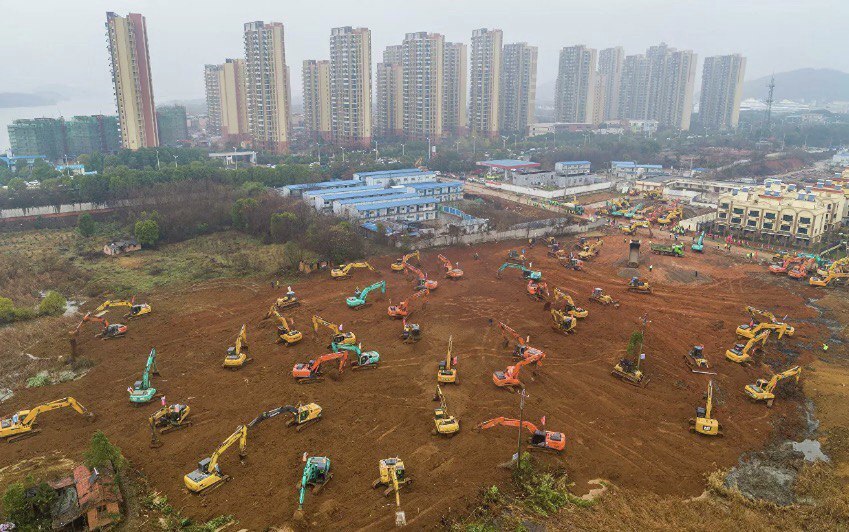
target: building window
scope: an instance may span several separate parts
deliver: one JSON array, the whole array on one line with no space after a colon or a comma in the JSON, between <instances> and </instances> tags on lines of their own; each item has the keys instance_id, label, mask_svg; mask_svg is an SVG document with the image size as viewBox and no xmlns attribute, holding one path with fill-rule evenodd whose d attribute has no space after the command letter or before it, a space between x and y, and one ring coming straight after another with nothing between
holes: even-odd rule
<instances>
[{"instance_id":1,"label":"building window","mask_svg":"<svg viewBox=\"0 0 849 532\"><path fill-rule=\"evenodd\" d=\"M787 222L792 222L794 217L793 217L792 213L791 215L786 214L782 216L782 221Z\"/></svg>"},{"instance_id":2,"label":"building window","mask_svg":"<svg viewBox=\"0 0 849 532\"><path fill-rule=\"evenodd\" d=\"M758 217L759 215L759 211L757 210L750 210L749 212L749 216L752 217Z\"/></svg>"},{"instance_id":3,"label":"building window","mask_svg":"<svg viewBox=\"0 0 849 532\"><path fill-rule=\"evenodd\" d=\"M723 212L719 212L721 213L718 213L718 217L723 219L726 218L727 214L728 213Z\"/></svg>"},{"instance_id":4,"label":"building window","mask_svg":"<svg viewBox=\"0 0 849 532\"><path fill-rule=\"evenodd\" d=\"M785 232L789 232L790 230L790 225L781 225L780 227L780 231Z\"/></svg>"},{"instance_id":5,"label":"building window","mask_svg":"<svg viewBox=\"0 0 849 532\"><path fill-rule=\"evenodd\" d=\"M764 218L767 219L771 220L775 220L776 216L776 213L767 212L764 214Z\"/></svg>"},{"instance_id":6,"label":"building window","mask_svg":"<svg viewBox=\"0 0 849 532\"><path fill-rule=\"evenodd\" d=\"M734 214L742 215L744 213L744 209L742 208L734 208L733 211Z\"/></svg>"},{"instance_id":7,"label":"building window","mask_svg":"<svg viewBox=\"0 0 849 532\"><path fill-rule=\"evenodd\" d=\"M773 227L773 223L771 222L764 222L763 227L763 229L771 230Z\"/></svg>"},{"instance_id":8,"label":"building window","mask_svg":"<svg viewBox=\"0 0 849 532\"><path fill-rule=\"evenodd\" d=\"M801 227L797 229L797 233L802 234L806 234L808 233L808 229L806 228L801 228Z\"/></svg>"},{"instance_id":9,"label":"building window","mask_svg":"<svg viewBox=\"0 0 849 532\"><path fill-rule=\"evenodd\" d=\"M732 218L731 221L732 224L740 224L741 222L741 218L739 217L734 217L736 218Z\"/></svg>"},{"instance_id":10,"label":"building window","mask_svg":"<svg viewBox=\"0 0 849 532\"><path fill-rule=\"evenodd\" d=\"M747 222L747 226L752 227L756 227L757 225L757 220L750 220L748 221Z\"/></svg>"},{"instance_id":11,"label":"building window","mask_svg":"<svg viewBox=\"0 0 849 532\"><path fill-rule=\"evenodd\" d=\"M810 224L811 220L810 217L800 217L799 219L799 223L802 224L806 224L804 225Z\"/></svg>"}]
</instances>

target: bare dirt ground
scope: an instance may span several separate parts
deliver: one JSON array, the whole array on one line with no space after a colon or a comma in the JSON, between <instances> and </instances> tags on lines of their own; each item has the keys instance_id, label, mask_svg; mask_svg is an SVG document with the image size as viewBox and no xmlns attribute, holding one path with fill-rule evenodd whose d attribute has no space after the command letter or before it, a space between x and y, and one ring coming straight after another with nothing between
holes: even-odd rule
<instances>
[{"instance_id":1,"label":"bare dirt ground","mask_svg":"<svg viewBox=\"0 0 849 532\"><path fill-rule=\"evenodd\" d=\"M458 283L442 279L435 252L422 253L422 267L441 283L413 320L423 327L424 339L410 346L400 342L401 323L387 317L386 306L412 293L411 282L387 267L395 256L372 259L380 274L356 269L352 279L334 282L325 271L293 286L304 304L289 313L306 339L290 349L274 344L274 324L261 319L279 291L257 282L212 280L178 291L161 291L138 296L154 305L152 315L131 323L127 338L107 341L93 338L93 328L81 333L80 354L98 363L83 379L41 388L20 390L2 406L5 413L70 394L99 415L93 424L84 423L71 411L56 411L40 417L43 433L22 442L0 445L0 465L60 452L79 458L93 430L102 429L174 507L199 520L233 513L242 527L254 530L291 523L304 454L330 456L335 477L319 496L306 495L307 525L323 530L340 523L347 529L388 529L394 524L394 505L370 487L380 458L401 456L415 482L401 497L409 526L434 529L444 516L466 510L482 486L507 483L509 472L496 466L508 460L516 446L516 432L502 427L475 434L474 425L493 416L518 416L518 396L493 386L491 374L514 363L491 319L503 320L548 354L542 367L520 374L529 394L524 414L536 424L545 415L548 429L566 433L566 452L542 458L552 465L562 464L580 489L590 479L605 478L622 487L662 495L698 496L704 489L706 473L735 465L742 452L761 448L772 435L774 419L799 416L796 400L778 400L772 409L747 401L742 387L769 372L765 367L744 368L724 361L724 351L735 343L735 327L748 320L744 305L766 308L797 326L795 337L783 340L782 357L805 363L824 333L810 320L817 312L804 304L815 289L796 284L795 294L763 273L763 268L712 252L680 258L652 256L653 272L638 270L653 283L654 295L627 293L622 269L627 251L622 237L607 237L600 256L579 272L564 269L539 246L527 251L535 269L542 269L550 286L564 287L590 314L568 338L553 331L542 304L529 300L517 270L508 270L500 281L494 274L515 242L441 251L466 272ZM298 433L288 429L280 419L269 419L249 434L247 462L240 464L233 448L222 458L221 467L233 479L205 497L187 493L181 478L236 428L266 409L300 402L317 401L324 409L323 421ZM325 352L329 331L312 332L309 319L314 312L355 332L365 348L381 352L381 368L371 371L349 371L309 386L294 383L291 366ZM131 406L126 390L141 374L149 348L156 346L160 373L152 383L170 402L188 403L195 426L164 436L165 446L150 450L146 420L157 405ZM687 422L702 399L709 377L690 373L682 357L695 343L701 343L717 371L715 415L724 426L725 439L704 439L688 433ZM444 387L450 411L460 419L462 433L447 441L431 435L436 364L444 356L449 335L453 335L461 385ZM646 335L648 387L638 389L613 378L610 371L644 314L650 321ZM225 371L220 362L245 322L253 361L238 371ZM382 277L387 280L387 293L359 312L347 309L344 297ZM38 357L67 352L66 330L49 330L31 353ZM621 308L598 306L586 297L598 285L621 301ZM779 354L773 340L766 351L774 360Z\"/></svg>"}]
</instances>

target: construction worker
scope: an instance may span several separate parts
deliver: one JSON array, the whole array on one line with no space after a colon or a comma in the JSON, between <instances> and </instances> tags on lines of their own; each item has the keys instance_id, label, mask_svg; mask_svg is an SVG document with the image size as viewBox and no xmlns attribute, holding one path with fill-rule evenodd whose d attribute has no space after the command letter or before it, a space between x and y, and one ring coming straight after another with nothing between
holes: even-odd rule
<instances>
[{"instance_id":1,"label":"construction worker","mask_svg":"<svg viewBox=\"0 0 849 532\"><path fill-rule=\"evenodd\" d=\"M827 344L823 343L822 347L823 351L827 351L829 347Z\"/></svg>"},{"instance_id":2,"label":"construction worker","mask_svg":"<svg viewBox=\"0 0 849 532\"><path fill-rule=\"evenodd\" d=\"M290 299L295 297L295 294L291 286L288 286L286 296L290 298Z\"/></svg>"},{"instance_id":3,"label":"construction worker","mask_svg":"<svg viewBox=\"0 0 849 532\"><path fill-rule=\"evenodd\" d=\"M649 266L649 270L651 273L653 269L653 265L651 263Z\"/></svg>"}]
</instances>

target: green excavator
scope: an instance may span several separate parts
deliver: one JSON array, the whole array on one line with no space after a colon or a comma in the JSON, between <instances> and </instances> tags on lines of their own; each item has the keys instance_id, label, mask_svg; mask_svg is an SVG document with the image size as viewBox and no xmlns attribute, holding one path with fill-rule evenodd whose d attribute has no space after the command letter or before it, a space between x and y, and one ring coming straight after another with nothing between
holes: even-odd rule
<instances>
[{"instance_id":1,"label":"green excavator","mask_svg":"<svg viewBox=\"0 0 849 532\"><path fill-rule=\"evenodd\" d=\"M139 404L149 403L156 395L157 390L151 386L150 379L150 375L159 375L156 363L156 351L153 347L149 354L144 372L140 381L136 381L133 386L129 391L129 398L132 403Z\"/></svg>"},{"instance_id":2,"label":"green excavator","mask_svg":"<svg viewBox=\"0 0 849 532\"><path fill-rule=\"evenodd\" d=\"M315 456L306 459L306 463L304 468L302 478L297 487L299 490L299 499L298 508L295 513L294 518L298 520L303 520L303 507L306 491L308 486L312 486L312 494L317 495L332 477L330 458Z\"/></svg>"},{"instance_id":3,"label":"green excavator","mask_svg":"<svg viewBox=\"0 0 849 532\"><path fill-rule=\"evenodd\" d=\"M361 344L357 345L331 343L331 348L333 352L346 351L355 356L349 359L352 363L352 369L368 369L377 368L381 357L377 351L362 351Z\"/></svg>"},{"instance_id":4,"label":"green excavator","mask_svg":"<svg viewBox=\"0 0 849 532\"><path fill-rule=\"evenodd\" d=\"M384 294L386 290L386 282L382 280L365 288L361 291L357 290L354 296L350 296L346 300L348 307L354 310L359 310L371 304L367 302L367 297L372 291L379 290Z\"/></svg>"},{"instance_id":5,"label":"green excavator","mask_svg":"<svg viewBox=\"0 0 849 532\"><path fill-rule=\"evenodd\" d=\"M505 262L499 269L496 276L500 279L502 275L502 271L508 268L518 269L521 270L524 279L535 280L540 280L542 277L542 271L537 271L531 270L520 264Z\"/></svg>"}]
</instances>

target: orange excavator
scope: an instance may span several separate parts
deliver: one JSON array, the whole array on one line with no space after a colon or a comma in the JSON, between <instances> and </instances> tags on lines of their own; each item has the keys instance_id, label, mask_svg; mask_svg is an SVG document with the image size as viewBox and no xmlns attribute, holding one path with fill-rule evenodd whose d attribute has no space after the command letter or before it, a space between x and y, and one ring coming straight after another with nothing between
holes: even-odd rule
<instances>
[{"instance_id":1,"label":"orange excavator","mask_svg":"<svg viewBox=\"0 0 849 532\"><path fill-rule=\"evenodd\" d=\"M391 318L400 319L409 317L414 312L414 303L423 297L422 304L426 304L426 299L429 294L429 290L426 289L422 291L418 291L406 299L402 301L397 305L390 305L388 308L388 314Z\"/></svg>"},{"instance_id":2,"label":"orange excavator","mask_svg":"<svg viewBox=\"0 0 849 532\"><path fill-rule=\"evenodd\" d=\"M790 268L797 264L801 263L804 260L800 257L791 257L783 259L783 262L770 265L768 269L770 273L777 274L787 273Z\"/></svg>"},{"instance_id":3,"label":"orange excavator","mask_svg":"<svg viewBox=\"0 0 849 532\"><path fill-rule=\"evenodd\" d=\"M815 272L817 267L816 259L810 258L805 261L797 264L786 272L788 276L794 279L806 279L811 271Z\"/></svg>"},{"instance_id":4,"label":"orange excavator","mask_svg":"<svg viewBox=\"0 0 849 532\"><path fill-rule=\"evenodd\" d=\"M529 280L527 287L527 293L530 298L536 301L546 301L550 295L546 281L541 281Z\"/></svg>"},{"instance_id":5,"label":"orange excavator","mask_svg":"<svg viewBox=\"0 0 849 532\"><path fill-rule=\"evenodd\" d=\"M446 278L453 280L460 280L463 276L463 270L460 269L454 266L451 261L441 254L439 254L438 259L442 262L445 273Z\"/></svg>"},{"instance_id":6,"label":"orange excavator","mask_svg":"<svg viewBox=\"0 0 849 532\"><path fill-rule=\"evenodd\" d=\"M128 328L125 324L110 324L106 318L89 313L87 313L82 319L75 329L71 330L69 334L73 338L77 337L83 325L88 322L97 322L103 324L103 329L95 336L104 339L110 339L124 336L127 332Z\"/></svg>"},{"instance_id":7,"label":"orange excavator","mask_svg":"<svg viewBox=\"0 0 849 532\"><path fill-rule=\"evenodd\" d=\"M306 384L318 382L324 379L321 370L322 364L333 361L339 360L338 372L341 374L347 362L348 356L347 350L342 352L330 353L322 355L317 358L306 363L299 363L294 366L292 372L293 376L299 384Z\"/></svg>"},{"instance_id":8,"label":"orange excavator","mask_svg":"<svg viewBox=\"0 0 849 532\"><path fill-rule=\"evenodd\" d=\"M514 330L503 322L499 322L499 328L504 339L503 347L508 347L511 341L515 343L513 354L514 358L525 359L532 356L541 355L544 359L545 355L541 350L528 345L529 337L525 338L521 336Z\"/></svg>"},{"instance_id":9,"label":"orange excavator","mask_svg":"<svg viewBox=\"0 0 849 532\"><path fill-rule=\"evenodd\" d=\"M530 432L531 436L529 442L530 448L534 450L555 451L559 452L564 450L565 446L565 437L563 433L544 430L544 424L542 430L538 429L533 423L525 420L521 421L503 417L499 417L481 423L475 427L475 431L479 432L483 430L497 426L516 427L520 426Z\"/></svg>"},{"instance_id":10,"label":"orange excavator","mask_svg":"<svg viewBox=\"0 0 849 532\"><path fill-rule=\"evenodd\" d=\"M432 291L438 287L438 281L428 278L426 274L416 267L406 262L404 266L407 271L418 276L418 282L417 280L416 290L422 290L426 289Z\"/></svg>"},{"instance_id":11,"label":"orange excavator","mask_svg":"<svg viewBox=\"0 0 849 532\"><path fill-rule=\"evenodd\" d=\"M498 387L507 388L512 391L515 388L524 388L524 384L518 379L521 368L526 365L531 364L541 365L541 361L545 358L545 354L541 352L527 357L512 366L508 366L504 371L495 371L492 376L494 384Z\"/></svg>"}]
</instances>

